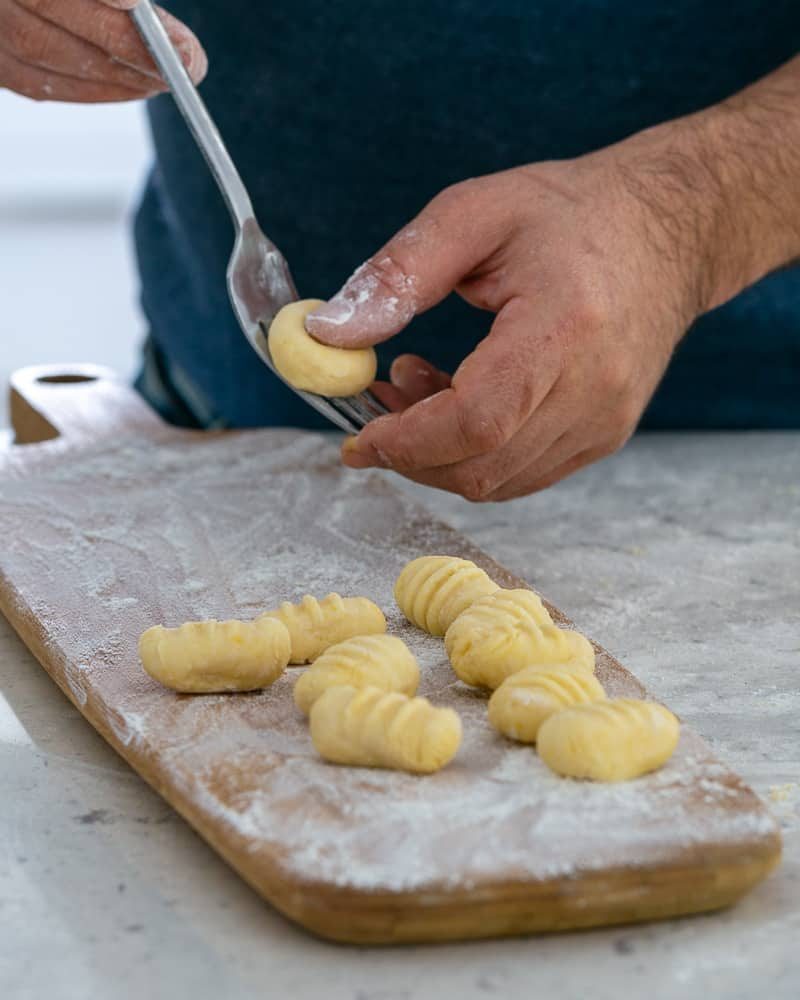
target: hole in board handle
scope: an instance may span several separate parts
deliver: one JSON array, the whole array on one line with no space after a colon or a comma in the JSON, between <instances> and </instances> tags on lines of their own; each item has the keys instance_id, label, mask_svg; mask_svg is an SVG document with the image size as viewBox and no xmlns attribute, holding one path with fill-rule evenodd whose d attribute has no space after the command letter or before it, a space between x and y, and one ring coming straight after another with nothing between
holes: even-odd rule
<instances>
[{"instance_id":1,"label":"hole in board handle","mask_svg":"<svg viewBox=\"0 0 800 1000\"><path fill-rule=\"evenodd\" d=\"M41 376L36 379L37 383L56 384L83 383L88 383L97 381L97 376L78 374L62 374L60 375L55 375Z\"/></svg>"}]
</instances>

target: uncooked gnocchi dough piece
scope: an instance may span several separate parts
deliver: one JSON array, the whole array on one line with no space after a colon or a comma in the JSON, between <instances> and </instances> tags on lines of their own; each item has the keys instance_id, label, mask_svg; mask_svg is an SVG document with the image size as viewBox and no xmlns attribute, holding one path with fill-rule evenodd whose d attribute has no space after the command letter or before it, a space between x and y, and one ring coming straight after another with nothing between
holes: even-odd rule
<instances>
[{"instance_id":1,"label":"uncooked gnocchi dough piece","mask_svg":"<svg viewBox=\"0 0 800 1000\"><path fill-rule=\"evenodd\" d=\"M480 598L497 591L498 587L485 572L469 560L443 555L419 557L405 566L396 582L394 593L398 606L411 623L435 636L443 636L452 622L467 608Z\"/></svg>"},{"instance_id":2,"label":"uncooked gnocchi dough piece","mask_svg":"<svg viewBox=\"0 0 800 1000\"><path fill-rule=\"evenodd\" d=\"M324 303L320 300L302 300L285 305L273 319L268 335L269 352L276 369L293 387L328 397L351 396L364 390L375 380L377 369L377 357L373 348L345 349L321 344L308 334L304 325L305 317Z\"/></svg>"},{"instance_id":3,"label":"uncooked gnocchi dough piece","mask_svg":"<svg viewBox=\"0 0 800 1000\"><path fill-rule=\"evenodd\" d=\"M385 691L393 691L414 696L418 687L420 675L417 662L412 652L400 638L387 635L366 635L351 638L329 647L298 680L294 689L294 700L300 710L308 714L314 702L330 687L337 684L360 688L370 686Z\"/></svg>"},{"instance_id":4,"label":"uncooked gnocchi dough piece","mask_svg":"<svg viewBox=\"0 0 800 1000\"><path fill-rule=\"evenodd\" d=\"M354 766L381 767L420 773L431 773L445 766L455 755L460 745L462 730L460 718L453 709L433 707L425 698L407 696L370 687L360 689L337 685L327 689L313 704L310 714L310 726L313 743L321 756L332 762Z\"/></svg>"},{"instance_id":5,"label":"uncooked gnocchi dough piece","mask_svg":"<svg viewBox=\"0 0 800 1000\"><path fill-rule=\"evenodd\" d=\"M539 666L527 667L508 677L494 692L489 700L488 715L491 725L501 733L512 739L528 743L535 743L540 726L551 715L573 705L605 700L605 692L596 677L584 667L573 664L560 664L553 666Z\"/></svg>"},{"instance_id":6,"label":"uncooked gnocchi dough piece","mask_svg":"<svg viewBox=\"0 0 800 1000\"><path fill-rule=\"evenodd\" d=\"M299 664L313 661L327 648L350 637L383 633L386 629L386 621L380 608L365 597L343 598L334 592L319 601L308 594L298 604L282 603L278 609L266 612L263 616L279 620L289 629L292 647L290 663Z\"/></svg>"},{"instance_id":7,"label":"uncooked gnocchi dough piece","mask_svg":"<svg viewBox=\"0 0 800 1000\"><path fill-rule=\"evenodd\" d=\"M550 716L542 725L538 733L537 748L541 758L555 773L576 778L587 778L605 782L614 782L632 779L662 766L674 752L679 739L680 725L676 717L661 704L633 699L618 699L573 707Z\"/></svg>"},{"instance_id":8,"label":"uncooked gnocchi dough piece","mask_svg":"<svg viewBox=\"0 0 800 1000\"><path fill-rule=\"evenodd\" d=\"M495 689L508 677L527 666L543 666L569 662L582 667L591 673L594 669L594 651L588 640L577 632L556 627L538 596L528 589L499 590L475 602L454 621L445 635L445 646L455 672L465 683Z\"/></svg>"},{"instance_id":9,"label":"uncooked gnocchi dough piece","mask_svg":"<svg viewBox=\"0 0 800 1000\"><path fill-rule=\"evenodd\" d=\"M139 643L140 658L146 672L166 687L184 693L203 693L256 690L272 684L283 672L289 661L291 642L288 630L281 622L266 617L252 622L232 621L207 621L186 623L176 628L152 627L142 634Z\"/></svg>"}]
</instances>

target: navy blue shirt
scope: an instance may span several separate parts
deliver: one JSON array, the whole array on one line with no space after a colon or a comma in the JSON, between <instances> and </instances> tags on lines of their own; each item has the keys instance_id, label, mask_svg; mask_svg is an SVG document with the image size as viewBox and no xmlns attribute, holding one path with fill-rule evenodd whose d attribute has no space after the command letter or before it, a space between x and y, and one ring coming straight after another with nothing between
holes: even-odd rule
<instances>
[{"instance_id":1,"label":"navy blue shirt","mask_svg":"<svg viewBox=\"0 0 800 1000\"><path fill-rule=\"evenodd\" d=\"M800 50L800 4L795 0L655 0L639 4L616 0L407 0L398 3L338 0L171 0L168 7L195 30L210 56L210 72L201 89L251 192L258 218L288 258L301 296L328 298L347 276L442 188L459 180L544 159L572 157L606 145L647 127L713 104L774 69ZM159 363L204 411L203 419L227 426L291 425L320 426L320 418L271 375L245 341L229 307L224 278L233 232L221 198L170 97L162 95L148 106L158 158L135 223L143 303ZM770 276L725 306L700 319L679 350L644 419L653 427L800 427L800 270L792 269ZM413 350L450 372L487 331L490 317L452 296L380 349L383 371L397 354Z\"/></svg>"}]
</instances>

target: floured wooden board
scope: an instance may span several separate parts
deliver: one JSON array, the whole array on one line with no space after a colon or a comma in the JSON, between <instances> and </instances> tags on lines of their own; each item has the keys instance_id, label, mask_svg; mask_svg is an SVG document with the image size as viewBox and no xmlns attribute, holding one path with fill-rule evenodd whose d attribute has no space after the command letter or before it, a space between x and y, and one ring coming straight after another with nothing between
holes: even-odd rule
<instances>
[{"instance_id":1,"label":"floured wooden board","mask_svg":"<svg viewBox=\"0 0 800 1000\"><path fill-rule=\"evenodd\" d=\"M521 583L376 475L350 474L338 465L335 448L321 436L284 430L215 436L176 431L160 425L129 390L103 377L92 383L40 383L29 371L18 376L14 415L21 438L40 438L60 428L61 438L0 453L0 606L47 670L92 724L266 899L294 920L325 937L364 943L480 937L634 921L716 908L733 902L774 867L781 848L776 825L754 794L687 729L674 757L662 771L630 783L608 786L560 779L550 773L531 749L507 742L488 727L485 696L456 682L440 642L408 626L392 602L392 584L405 562L419 554L441 552L474 558L503 587ZM138 634L154 623L176 625L188 619L250 617L281 601L331 591L372 597L386 610L390 630L406 639L421 661L422 694L461 713L465 743L451 767L430 777L331 766L318 759L291 695L296 667L265 692L243 695L178 697L143 674L136 653ZM602 650L596 673L609 695L643 696L642 685Z\"/></svg>"}]
</instances>

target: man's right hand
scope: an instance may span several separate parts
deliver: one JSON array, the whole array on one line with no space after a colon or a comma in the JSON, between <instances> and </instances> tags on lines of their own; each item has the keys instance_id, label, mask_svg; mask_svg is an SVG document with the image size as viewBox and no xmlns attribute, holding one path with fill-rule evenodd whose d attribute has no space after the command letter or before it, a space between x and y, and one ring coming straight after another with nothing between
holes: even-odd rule
<instances>
[{"instance_id":1,"label":"man's right hand","mask_svg":"<svg viewBox=\"0 0 800 1000\"><path fill-rule=\"evenodd\" d=\"M153 96L166 88L127 11L136 6L137 0L0 0L0 86L38 101L46 100L93 103L131 100ZM198 83L206 73L207 60L199 41L185 25L164 11L160 11L171 38L176 45L193 80Z\"/></svg>"}]
</instances>

